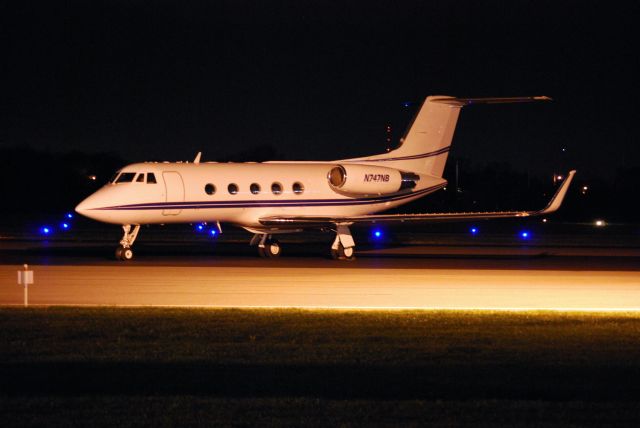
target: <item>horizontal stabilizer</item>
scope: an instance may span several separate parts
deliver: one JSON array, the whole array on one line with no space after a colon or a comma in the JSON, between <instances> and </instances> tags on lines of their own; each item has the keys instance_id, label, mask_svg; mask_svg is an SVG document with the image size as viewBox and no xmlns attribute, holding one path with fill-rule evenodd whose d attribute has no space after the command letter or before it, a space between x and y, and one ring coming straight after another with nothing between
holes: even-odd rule
<instances>
[{"instance_id":1,"label":"horizontal stabilizer","mask_svg":"<svg viewBox=\"0 0 640 428\"><path fill-rule=\"evenodd\" d=\"M522 103L544 101L553 101L549 96L529 96L527 97L511 97L501 98L497 97L485 98L473 98L437 97L433 97L432 101L434 102L459 106L466 106L476 104L492 104L515 103Z\"/></svg>"}]
</instances>

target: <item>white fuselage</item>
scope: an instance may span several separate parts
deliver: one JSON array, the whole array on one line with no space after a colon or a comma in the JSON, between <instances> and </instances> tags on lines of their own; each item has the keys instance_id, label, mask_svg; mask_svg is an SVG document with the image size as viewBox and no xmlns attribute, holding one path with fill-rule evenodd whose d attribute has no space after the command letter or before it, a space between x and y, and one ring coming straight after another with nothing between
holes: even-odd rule
<instances>
[{"instance_id":1,"label":"white fuselage","mask_svg":"<svg viewBox=\"0 0 640 428\"><path fill-rule=\"evenodd\" d=\"M328 173L340 163L295 162L241 163L148 163L128 164L120 173L135 173L131 181L109 183L83 201L76 209L81 214L99 221L117 224L187 223L220 221L254 229L262 227L258 219L273 216L329 216L333 217L363 215L390 209L414 200L441 188L447 183L444 179L420 173L414 187L391 193L375 192L375 183L371 184L373 191L356 194L346 194L329 183ZM366 179L377 179L381 174L369 174ZM155 183L149 183L149 172L155 177ZM237 185L237 192L233 193L229 186ZM139 182L140 174L146 174ZM366 168L374 166L362 164Z\"/></svg>"},{"instance_id":2,"label":"white fuselage","mask_svg":"<svg viewBox=\"0 0 640 428\"><path fill-rule=\"evenodd\" d=\"M124 167L109 183L76 206L76 212L95 220L122 225L123 236L115 253L116 259L131 260L133 255L132 247L142 224L224 222L238 225L253 233L250 245L257 245L259 256L272 258L280 255L280 243L271 235L313 229L336 232L331 247L331 256L336 259L353 260L355 243L349 229L353 224L441 221L518 217L546 214L558 210L574 172L545 209L532 212L435 213L415 214L376 214L382 211L392 209L434 192L447 184L443 174L460 110L464 105L477 104L548 101L548 97L484 98L457 98L449 96L430 96L425 99L398 147L386 152L363 157L323 162L200 163L201 153L192 162L137 163Z\"/></svg>"}]
</instances>

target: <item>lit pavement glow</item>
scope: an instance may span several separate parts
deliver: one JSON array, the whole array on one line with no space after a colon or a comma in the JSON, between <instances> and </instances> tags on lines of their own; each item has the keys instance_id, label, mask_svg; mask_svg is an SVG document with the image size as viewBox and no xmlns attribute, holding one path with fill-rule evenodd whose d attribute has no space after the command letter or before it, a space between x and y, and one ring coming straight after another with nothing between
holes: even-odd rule
<instances>
[{"instance_id":1,"label":"lit pavement glow","mask_svg":"<svg viewBox=\"0 0 640 428\"><path fill-rule=\"evenodd\" d=\"M468 309L516 310L521 309L563 310L640 310L640 271L517 270L467 269L400 269L255 267L113 266L34 266L35 284L29 288L29 303L35 305L189 306L210 307L293 307L297 308ZM20 266L1 265L0 270L0 305L22 305L22 290L16 283L16 272Z\"/></svg>"}]
</instances>

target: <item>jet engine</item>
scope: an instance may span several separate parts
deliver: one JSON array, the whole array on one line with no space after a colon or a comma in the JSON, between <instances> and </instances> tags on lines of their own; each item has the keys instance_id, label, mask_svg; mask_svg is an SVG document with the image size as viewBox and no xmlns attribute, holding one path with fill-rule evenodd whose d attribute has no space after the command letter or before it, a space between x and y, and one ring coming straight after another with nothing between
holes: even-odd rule
<instances>
[{"instance_id":1,"label":"jet engine","mask_svg":"<svg viewBox=\"0 0 640 428\"><path fill-rule=\"evenodd\" d=\"M405 189L410 189L416 186L416 182L420 179L419 175L409 172L404 172L393 168L356 164L351 165L338 165L332 168L328 173L327 178L330 185L336 192L354 196L383 195L396 193Z\"/></svg>"}]
</instances>

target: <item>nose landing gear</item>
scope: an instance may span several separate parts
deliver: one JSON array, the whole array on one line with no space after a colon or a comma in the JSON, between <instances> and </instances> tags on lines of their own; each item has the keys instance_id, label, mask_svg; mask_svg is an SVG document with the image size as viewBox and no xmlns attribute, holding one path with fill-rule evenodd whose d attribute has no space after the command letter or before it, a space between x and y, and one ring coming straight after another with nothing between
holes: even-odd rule
<instances>
[{"instance_id":1,"label":"nose landing gear","mask_svg":"<svg viewBox=\"0 0 640 428\"><path fill-rule=\"evenodd\" d=\"M141 225L134 225L132 230L131 225L123 225L123 237L120 241L120 245L116 248L115 253L116 259L126 261L132 260L134 254L131 248L137 237Z\"/></svg>"}]
</instances>

